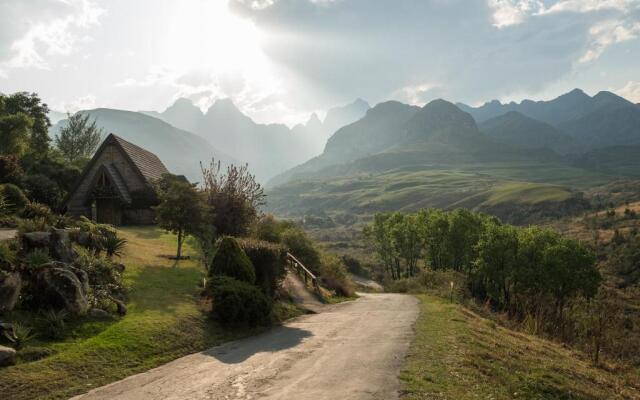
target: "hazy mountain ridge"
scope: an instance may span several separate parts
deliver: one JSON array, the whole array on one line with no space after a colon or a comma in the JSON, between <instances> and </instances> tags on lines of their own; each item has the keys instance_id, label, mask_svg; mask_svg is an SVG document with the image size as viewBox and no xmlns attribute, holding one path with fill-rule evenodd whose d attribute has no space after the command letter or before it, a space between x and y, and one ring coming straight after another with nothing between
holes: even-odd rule
<instances>
[{"instance_id":1,"label":"hazy mountain ridge","mask_svg":"<svg viewBox=\"0 0 640 400\"><path fill-rule=\"evenodd\" d=\"M561 154L576 153L580 152L580 145L573 140L571 136L563 133L549 124L534 119L526 116L516 111L510 111L505 114L489 119L479 124L480 130L496 141L503 143L512 145L523 148L549 148Z\"/></svg>"},{"instance_id":2,"label":"hazy mountain ridge","mask_svg":"<svg viewBox=\"0 0 640 400\"><path fill-rule=\"evenodd\" d=\"M142 113L129 111L101 108L81 111L82 114L88 114L97 121L97 125L102 128L108 133L113 133L156 154L172 173L185 175L192 181L196 182L201 180L200 162L207 163L213 158L220 160L223 164L238 163L234 158L210 145L207 141L197 135L177 128L161 120ZM50 129L50 135L55 135L66 123L66 119L61 121Z\"/></svg>"},{"instance_id":3,"label":"hazy mountain ridge","mask_svg":"<svg viewBox=\"0 0 640 400\"><path fill-rule=\"evenodd\" d=\"M330 129L314 113L307 123L290 129L285 124L259 124L241 112L230 99L218 99L204 114L187 99L179 99L162 113L157 113L159 118L177 127L197 134L225 152L248 164L260 180L265 180L311 158L320 152ZM359 100L347 106L334 108L328 111L329 124L349 123L358 118L359 110L369 105L365 102Z\"/></svg>"},{"instance_id":4,"label":"hazy mountain ridge","mask_svg":"<svg viewBox=\"0 0 640 400\"><path fill-rule=\"evenodd\" d=\"M573 137L579 151L628 144L640 144L640 108L627 100L608 91L602 91L591 97L578 88L552 100L546 101L538 101L524 100L519 103L512 102L507 104L503 104L496 100L486 103L479 107L471 107L458 102L457 106L469 113L480 123L505 114L514 111L552 126L560 131Z\"/></svg>"},{"instance_id":5,"label":"hazy mountain ridge","mask_svg":"<svg viewBox=\"0 0 640 400\"><path fill-rule=\"evenodd\" d=\"M275 185L284 183L291 179L311 178L315 176L323 176L353 174L375 171L382 171L409 165L426 164L447 164L478 162L496 160L525 159L557 160L558 156L552 150L525 151L509 144L498 143L480 131L471 115L461 110L453 104L444 100L434 100L421 108L394 101L381 103L369 110L364 118L337 131L329 140L323 154L273 179L270 184Z\"/></svg>"}]
</instances>

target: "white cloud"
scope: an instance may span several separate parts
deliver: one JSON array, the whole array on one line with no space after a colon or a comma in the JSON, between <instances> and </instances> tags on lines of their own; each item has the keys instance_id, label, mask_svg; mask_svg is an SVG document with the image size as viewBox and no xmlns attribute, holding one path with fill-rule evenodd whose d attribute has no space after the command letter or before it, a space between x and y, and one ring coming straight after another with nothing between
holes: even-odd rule
<instances>
[{"instance_id":1,"label":"white cloud","mask_svg":"<svg viewBox=\"0 0 640 400\"><path fill-rule=\"evenodd\" d=\"M488 5L493 11L493 25L498 28L503 28L522 23L530 15L539 12L544 6L540 1L536 0L488 0Z\"/></svg>"},{"instance_id":2,"label":"white cloud","mask_svg":"<svg viewBox=\"0 0 640 400\"><path fill-rule=\"evenodd\" d=\"M96 96L89 94L84 96L80 97L68 102L63 102L56 105L51 108L55 110L60 110L63 112L74 113L81 110L85 110L92 109L96 108Z\"/></svg>"},{"instance_id":3,"label":"white cloud","mask_svg":"<svg viewBox=\"0 0 640 400\"><path fill-rule=\"evenodd\" d=\"M640 82L629 81L625 86L619 89L614 90L614 92L632 102L636 103L640 103Z\"/></svg>"},{"instance_id":4,"label":"white cloud","mask_svg":"<svg viewBox=\"0 0 640 400\"><path fill-rule=\"evenodd\" d=\"M605 51L611 45L623 42L637 38L640 31L640 22L626 25L621 20L608 20L592 26L589 32L590 36L590 42L589 47L579 61L581 63L586 63L598 59Z\"/></svg>"},{"instance_id":5,"label":"white cloud","mask_svg":"<svg viewBox=\"0 0 640 400\"><path fill-rule=\"evenodd\" d=\"M549 14L563 12L576 12L583 13L596 11L609 10L627 11L640 5L640 0L563 0L555 3L549 7L541 10L539 14Z\"/></svg>"},{"instance_id":6,"label":"white cloud","mask_svg":"<svg viewBox=\"0 0 640 400\"><path fill-rule=\"evenodd\" d=\"M430 82L424 82L419 84L406 86L395 92L390 96L393 98L412 105L424 105L428 101L433 99L430 94L439 86Z\"/></svg>"},{"instance_id":7,"label":"white cloud","mask_svg":"<svg viewBox=\"0 0 640 400\"><path fill-rule=\"evenodd\" d=\"M90 0L40 0L29 2L22 0L4 0L0 7L0 42L7 44L5 48L0 50L0 70L4 70L4 75L8 75L8 70L15 68L29 68L50 69L46 56L55 55L69 55L79 41L88 40L81 32L98 23L99 18L105 11Z\"/></svg>"}]
</instances>

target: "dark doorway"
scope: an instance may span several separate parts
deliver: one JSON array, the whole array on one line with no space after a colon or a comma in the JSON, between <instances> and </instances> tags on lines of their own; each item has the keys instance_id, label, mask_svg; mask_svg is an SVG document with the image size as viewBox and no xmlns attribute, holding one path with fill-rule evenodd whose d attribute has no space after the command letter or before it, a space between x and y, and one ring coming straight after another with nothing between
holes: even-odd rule
<instances>
[{"instance_id":1,"label":"dark doorway","mask_svg":"<svg viewBox=\"0 0 640 400\"><path fill-rule=\"evenodd\" d=\"M97 217L97 222L99 223L116 225L121 225L122 216L118 200L114 199L96 199Z\"/></svg>"}]
</instances>

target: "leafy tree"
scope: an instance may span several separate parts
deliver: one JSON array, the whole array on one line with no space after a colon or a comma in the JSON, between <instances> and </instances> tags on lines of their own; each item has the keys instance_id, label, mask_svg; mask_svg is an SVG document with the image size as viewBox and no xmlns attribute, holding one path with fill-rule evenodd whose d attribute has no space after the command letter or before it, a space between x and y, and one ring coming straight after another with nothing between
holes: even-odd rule
<instances>
[{"instance_id":1,"label":"leafy tree","mask_svg":"<svg viewBox=\"0 0 640 400\"><path fill-rule=\"evenodd\" d=\"M208 168L202 166L204 191L207 204L213 211L211 222L218 234L241 236L247 234L250 228L258 217L259 207L265 204L265 195L260 184L256 182L255 177L249 173L247 164L239 168L233 165L228 166L225 174L221 170L221 163L212 161Z\"/></svg>"},{"instance_id":2,"label":"leafy tree","mask_svg":"<svg viewBox=\"0 0 640 400\"><path fill-rule=\"evenodd\" d=\"M46 155L49 149L49 145L50 139L48 135L48 130L51 125L48 115L49 111L47 104L43 103L36 93L19 92L4 97L4 112L11 115L21 115L26 116L30 120L28 144L30 152L36 156L36 158Z\"/></svg>"},{"instance_id":3,"label":"leafy tree","mask_svg":"<svg viewBox=\"0 0 640 400\"><path fill-rule=\"evenodd\" d=\"M518 241L516 228L508 225L490 224L480 237L477 247L478 255L475 266L475 281L481 285L479 288L485 292L487 297L500 307L506 307L510 301L510 284L512 283L513 273L517 263Z\"/></svg>"},{"instance_id":4,"label":"leafy tree","mask_svg":"<svg viewBox=\"0 0 640 400\"><path fill-rule=\"evenodd\" d=\"M0 154L5 155L11 155L21 157L25 154L29 147L29 133L33 124L33 120L23 113L15 114L5 114L0 107ZM1 108L3 103L0 103Z\"/></svg>"},{"instance_id":5,"label":"leafy tree","mask_svg":"<svg viewBox=\"0 0 640 400\"><path fill-rule=\"evenodd\" d=\"M77 113L73 115L68 114L68 122L66 126L62 128L55 138L55 143L57 147L62 153L65 159L70 163L74 163L80 160L90 158L95 151L104 135L103 129L99 128L96 120L90 121L90 114L85 114Z\"/></svg>"},{"instance_id":6,"label":"leafy tree","mask_svg":"<svg viewBox=\"0 0 640 400\"><path fill-rule=\"evenodd\" d=\"M14 155L7 155L5 156L0 156L0 184L4 184L8 183L11 184L20 185L24 178L24 172L21 167L19 161L18 157ZM1 138L0 141L1 144Z\"/></svg>"},{"instance_id":7,"label":"leafy tree","mask_svg":"<svg viewBox=\"0 0 640 400\"><path fill-rule=\"evenodd\" d=\"M285 230L281 235L281 242L288 248L290 252L304 264L304 266L316 274L320 273L321 263L321 255L310 238L307 235L304 230L298 227L292 227Z\"/></svg>"},{"instance_id":8,"label":"leafy tree","mask_svg":"<svg viewBox=\"0 0 640 400\"><path fill-rule=\"evenodd\" d=\"M197 232L198 228L201 223L203 214L203 207L201 195L195 187L184 179L176 179L176 177L169 175L165 175L162 180L160 193L159 194L160 204L155 208L156 214L156 218L160 227L176 234L178 239L176 257L179 261L181 257L182 246L186 235Z\"/></svg>"}]
</instances>

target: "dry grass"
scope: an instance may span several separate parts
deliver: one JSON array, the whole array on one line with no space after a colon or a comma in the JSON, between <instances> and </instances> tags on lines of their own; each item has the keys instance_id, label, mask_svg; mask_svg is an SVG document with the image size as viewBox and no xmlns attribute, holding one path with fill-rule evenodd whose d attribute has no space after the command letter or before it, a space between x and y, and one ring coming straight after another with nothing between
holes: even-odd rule
<instances>
[{"instance_id":1,"label":"dry grass","mask_svg":"<svg viewBox=\"0 0 640 400\"><path fill-rule=\"evenodd\" d=\"M636 372L610 371L595 367L581 354L567 349L555 343L504 328L489 320L484 319L460 306L429 295L421 295L422 313L416 325L416 336L401 377L404 386L403 399L629 399L640 399L640 378Z\"/></svg>"}]
</instances>

